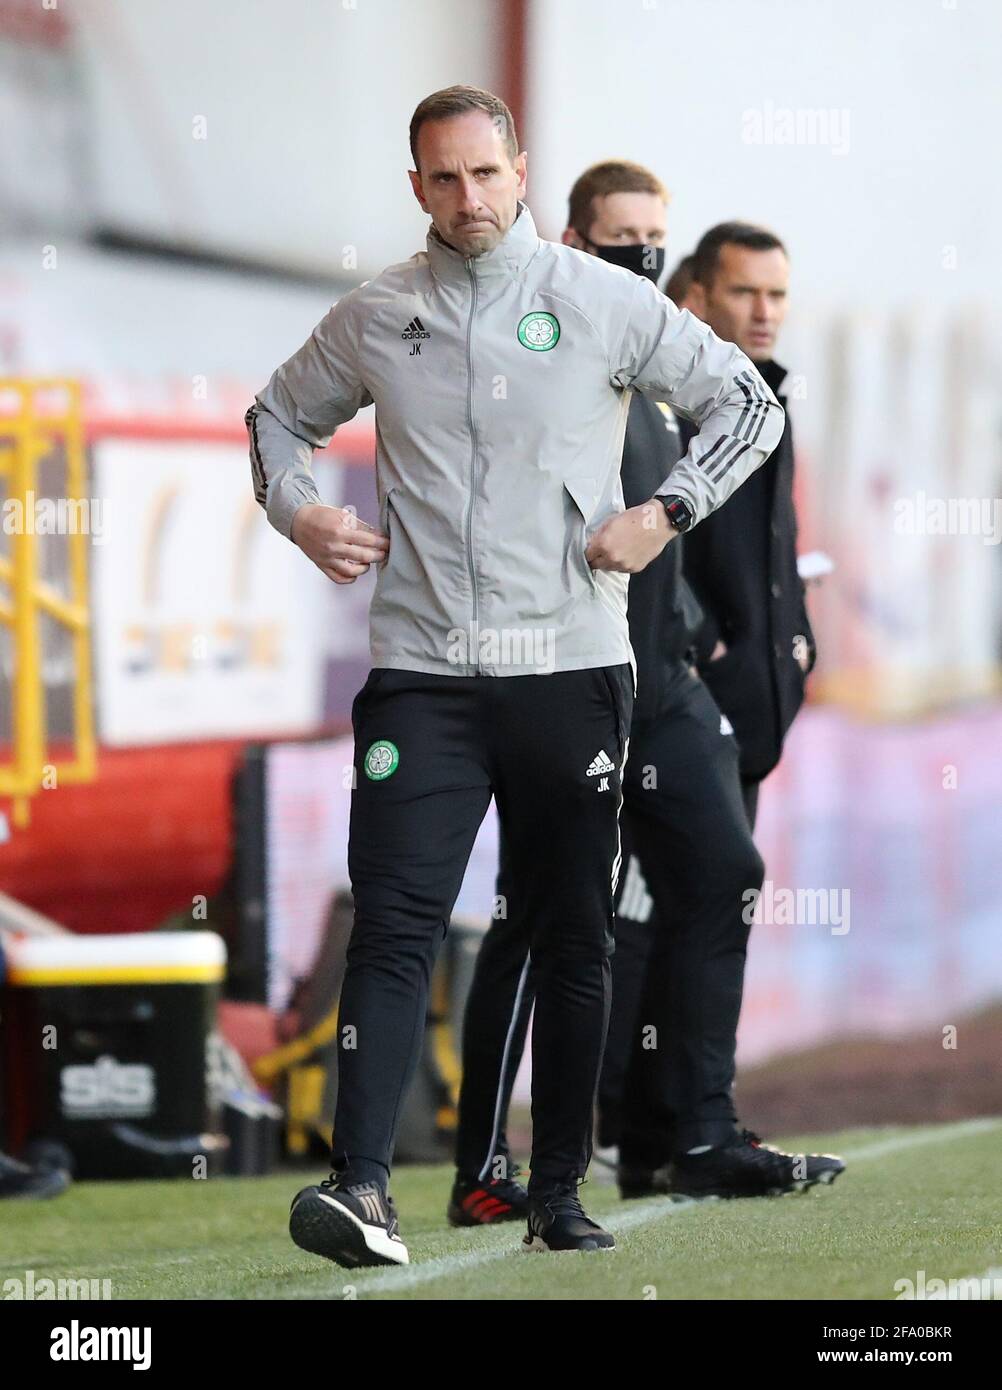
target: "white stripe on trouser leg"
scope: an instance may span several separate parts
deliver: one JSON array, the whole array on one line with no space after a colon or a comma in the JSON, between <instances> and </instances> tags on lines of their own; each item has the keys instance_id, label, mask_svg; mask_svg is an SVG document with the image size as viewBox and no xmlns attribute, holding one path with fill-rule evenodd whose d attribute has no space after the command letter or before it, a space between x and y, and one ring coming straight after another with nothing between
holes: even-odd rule
<instances>
[{"instance_id":1,"label":"white stripe on trouser leg","mask_svg":"<svg viewBox=\"0 0 1002 1390\"><path fill-rule=\"evenodd\" d=\"M622 849L620 823L620 815L624 801L623 786L629 746L629 736L624 741L624 752L623 761L620 768L620 792L616 815L617 848L612 870L611 881L612 892L614 895L618 884L618 877L622 859Z\"/></svg>"},{"instance_id":2,"label":"white stripe on trouser leg","mask_svg":"<svg viewBox=\"0 0 1002 1390\"><path fill-rule=\"evenodd\" d=\"M506 1036L498 1081L495 1104L493 1126L488 1150L484 1165L478 1175L480 1181L484 1181L493 1161L500 1130L504 1097L505 1081L515 1029L527 980L531 956L527 955L519 980L512 1013Z\"/></svg>"},{"instance_id":3,"label":"white stripe on trouser leg","mask_svg":"<svg viewBox=\"0 0 1002 1390\"><path fill-rule=\"evenodd\" d=\"M618 883L618 878L622 860L622 849L620 823L621 810L624 803L624 794L623 790L629 747L629 734L624 741L623 760L620 769L620 795L616 815L617 837L617 850L611 874L611 888L614 896ZM632 677L634 702L636 698L638 683L638 673L634 654L631 646L629 663Z\"/></svg>"}]
</instances>

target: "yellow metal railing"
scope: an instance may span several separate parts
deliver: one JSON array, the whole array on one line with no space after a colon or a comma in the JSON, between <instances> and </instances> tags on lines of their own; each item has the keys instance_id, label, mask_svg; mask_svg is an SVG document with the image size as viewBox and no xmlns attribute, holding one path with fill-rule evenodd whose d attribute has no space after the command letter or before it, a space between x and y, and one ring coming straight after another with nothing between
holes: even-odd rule
<instances>
[{"instance_id":1,"label":"yellow metal railing","mask_svg":"<svg viewBox=\"0 0 1002 1390\"><path fill-rule=\"evenodd\" d=\"M30 799L52 772L55 785L92 780L97 772L91 685L91 633L87 573L88 531L75 524L67 525L68 593L63 594L39 578L39 547L46 537L38 534L34 523L39 461L60 449L65 460L64 516L78 523L85 500L86 454L79 383L54 379L0 379L0 479L6 479L3 532L10 536L9 551L0 553L0 621L11 631L13 643L12 702L12 758L0 764L0 797L12 799L12 821L19 829L28 825ZM72 759L58 762L50 756L43 669L41 615L49 616L71 633L74 669Z\"/></svg>"}]
</instances>

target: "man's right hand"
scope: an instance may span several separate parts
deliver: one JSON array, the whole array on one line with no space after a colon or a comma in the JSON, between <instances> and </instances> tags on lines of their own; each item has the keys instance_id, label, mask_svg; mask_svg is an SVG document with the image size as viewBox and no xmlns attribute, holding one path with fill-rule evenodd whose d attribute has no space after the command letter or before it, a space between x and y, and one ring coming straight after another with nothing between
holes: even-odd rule
<instances>
[{"instance_id":1,"label":"man's right hand","mask_svg":"<svg viewBox=\"0 0 1002 1390\"><path fill-rule=\"evenodd\" d=\"M371 564L385 561L389 551L389 538L358 518L354 512L324 504L303 504L294 514L291 529L291 539L330 579L339 584L350 584L366 572Z\"/></svg>"}]
</instances>

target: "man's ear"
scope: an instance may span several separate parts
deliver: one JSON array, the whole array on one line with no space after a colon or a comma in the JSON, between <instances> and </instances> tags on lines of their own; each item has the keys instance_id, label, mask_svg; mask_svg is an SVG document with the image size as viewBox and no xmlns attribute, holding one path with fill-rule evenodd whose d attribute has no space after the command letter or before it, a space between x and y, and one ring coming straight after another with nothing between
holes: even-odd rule
<instances>
[{"instance_id":1,"label":"man's ear","mask_svg":"<svg viewBox=\"0 0 1002 1390\"><path fill-rule=\"evenodd\" d=\"M523 151L516 157L515 166L518 178L517 191L519 199L524 199L527 181L527 152Z\"/></svg>"},{"instance_id":2,"label":"man's ear","mask_svg":"<svg viewBox=\"0 0 1002 1390\"><path fill-rule=\"evenodd\" d=\"M567 227L564 231L561 238L562 243L572 248L584 251L586 248L584 241L574 227Z\"/></svg>"},{"instance_id":3,"label":"man's ear","mask_svg":"<svg viewBox=\"0 0 1002 1390\"><path fill-rule=\"evenodd\" d=\"M423 211L429 212L423 192L420 175L417 171L409 170L408 175L413 192Z\"/></svg>"},{"instance_id":4,"label":"man's ear","mask_svg":"<svg viewBox=\"0 0 1002 1390\"><path fill-rule=\"evenodd\" d=\"M693 280L690 284L685 297L685 307L699 318L705 321L707 308L705 287L700 282Z\"/></svg>"}]
</instances>

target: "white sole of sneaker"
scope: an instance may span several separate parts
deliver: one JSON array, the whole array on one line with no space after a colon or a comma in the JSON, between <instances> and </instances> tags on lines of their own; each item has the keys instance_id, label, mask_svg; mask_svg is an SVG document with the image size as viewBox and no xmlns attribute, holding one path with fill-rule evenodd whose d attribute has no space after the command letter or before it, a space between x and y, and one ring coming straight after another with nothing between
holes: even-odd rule
<instances>
[{"instance_id":1,"label":"white sole of sneaker","mask_svg":"<svg viewBox=\"0 0 1002 1390\"><path fill-rule=\"evenodd\" d=\"M341 1203L318 1191L300 1199L291 1210L289 1228L292 1239L301 1249L324 1257L344 1267L352 1268L376 1265L409 1265L408 1249L401 1240L392 1238L380 1227L365 1223Z\"/></svg>"}]
</instances>

